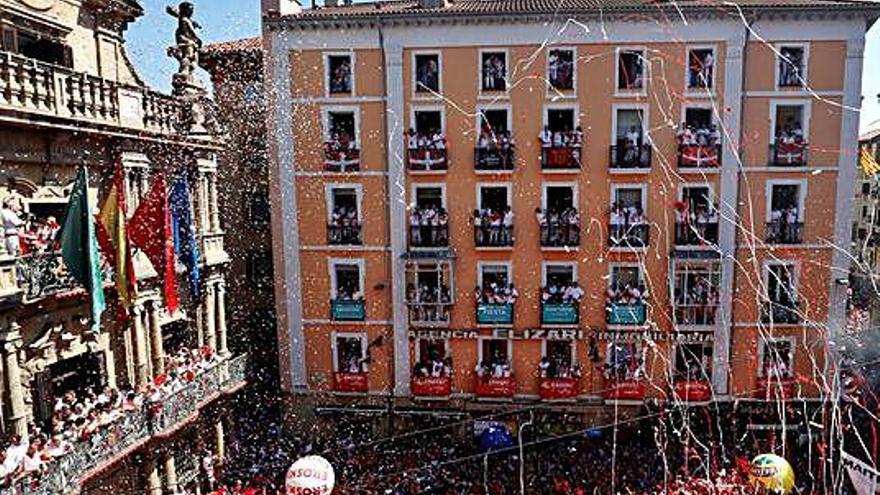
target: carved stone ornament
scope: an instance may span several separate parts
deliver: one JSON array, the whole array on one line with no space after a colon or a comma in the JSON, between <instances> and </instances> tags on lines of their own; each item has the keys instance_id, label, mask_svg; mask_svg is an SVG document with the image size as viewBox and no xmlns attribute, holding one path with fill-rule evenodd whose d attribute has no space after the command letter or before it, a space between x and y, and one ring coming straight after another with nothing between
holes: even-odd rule
<instances>
[{"instance_id":1,"label":"carved stone ornament","mask_svg":"<svg viewBox=\"0 0 880 495\"><path fill-rule=\"evenodd\" d=\"M54 6L55 0L18 0L19 3L34 10L45 11L50 9Z\"/></svg>"}]
</instances>

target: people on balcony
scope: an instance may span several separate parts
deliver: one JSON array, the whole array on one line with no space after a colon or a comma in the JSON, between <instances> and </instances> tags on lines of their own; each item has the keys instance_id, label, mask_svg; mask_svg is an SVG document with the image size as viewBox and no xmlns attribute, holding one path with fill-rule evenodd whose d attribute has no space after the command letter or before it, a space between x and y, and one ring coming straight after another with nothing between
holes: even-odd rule
<instances>
[{"instance_id":1,"label":"people on balcony","mask_svg":"<svg viewBox=\"0 0 880 495\"><path fill-rule=\"evenodd\" d=\"M700 277L692 286L683 290L675 289L676 323L681 324L704 325L713 325L716 321L716 315L719 303L719 294L717 288L712 285L706 277Z\"/></svg>"},{"instance_id":2,"label":"people on balcony","mask_svg":"<svg viewBox=\"0 0 880 495\"><path fill-rule=\"evenodd\" d=\"M345 301L360 302L364 300L363 294L360 290L346 287L337 288L335 301Z\"/></svg>"},{"instance_id":3,"label":"people on balcony","mask_svg":"<svg viewBox=\"0 0 880 495\"><path fill-rule=\"evenodd\" d=\"M794 164L802 164L805 159L804 150L805 152L806 143L801 125L789 119L784 126L777 129L776 134L776 144L774 162L781 165Z\"/></svg>"},{"instance_id":4,"label":"people on balcony","mask_svg":"<svg viewBox=\"0 0 880 495\"><path fill-rule=\"evenodd\" d=\"M608 362L603 365L603 374L606 380L619 381L632 381L641 380L644 376L644 359L640 356L631 356L626 359L618 360L614 362Z\"/></svg>"},{"instance_id":5,"label":"people on balcony","mask_svg":"<svg viewBox=\"0 0 880 495\"><path fill-rule=\"evenodd\" d=\"M545 125L539 136L542 148L582 148L583 144L583 132L580 126L576 127L574 131L570 131L567 126L561 131L552 132L549 127Z\"/></svg>"},{"instance_id":6,"label":"people on balcony","mask_svg":"<svg viewBox=\"0 0 880 495\"><path fill-rule=\"evenodd\" d=\"M431 287L427 284L423 284L417 288L414 284L409 284L407 288L407 300L410 305L411 311L411 318L421 322L445 322L449 320L449 307L451 304L451 293L448 286L444 285L440 285Z\"/></svg>"},{"instance_id":7,"label":"people on balcony","mask_svg":"<svg viewBox=\"0 0 880 495\"><path fill-rule=\"evenodd\" d=\"M716 125L705 125L695 126L682 122L679 129L676 134L678 141L681 146L715 147L721 144L722 135Z\"/></svg>"},{"instance_id":8,"label":"people on balcony","mask_svg":"<svg viewBox=\"0 0 880 495\"><path fill-rule=\"evenodd\" d=\"M448 212L442 207L429 206L421 208L417 207L412 210L410 218L411 242L414 246L444 246L448 244Z\"/></svg>"},{"instance_id":9,"label":"people on balcony","mask_svg":"<svg viewBox=\"0 0 880 495\"><path fill-rule=\"evenodd\" d=\"M2 209L0 212L2 215L4 234L4 241L7 253L11 256L17 256L21 251L20 231L25 224L19 215L22 209L21 203L12 196L8 196L2 200Z\"/></svg>"},{"instance_id":10,"label":"people on balcony","mask_svg":"<svg viewBox=\"0 0 880 495\"><path fill-rule=\"evenodd\" d=\"M704 204L697 204L692 210L686 201L675 202L676 242L680 244L704 244L717 242L717 226L719 218L718 208Z\"/></svg>"},{"instance_id":11,"label":"people on balcony","mask_svg":"<svg viewBox=\"0 0 880 495\"><path fill-rule=\"evenodd\" d=\"M416 365L414 368L414 377L426 378L430 377L435 378L447 378L451 377L452 371L452 358L450 357L443 358L435 357L423 357Z\"/></svg>"},{"instance_id":12,"label":"people on balcony","mask_svg":"<svg viewBox=\"0 0 880 495\"><path fill-rule=\"evenodd\" d=\"M338 133L334 132L330 140L324 143L324 151L325 159L336 164L341 164L342 167L346 166L346 162L354 160L358 150L356 141L347 133Z\"/></svg>"},{"instance_id":13,"label":"people on balcony","mask_svg":"<svg viewBox=\"0 0 880 495\"><path fill-rule=\"evenodd\" d=\"M580 378L582 375L582 369L580 365L576 363L571 363L570 359L566 359L561 356L555 356L551 359L550 357L544 356L538 364L540 378Z\"/></svg>"},{"instance_id":14,"label":"people on balcony","mask_svg":"<svg viewBox=\"0 0 880 495\"><path fill-rule=\"evenodd\" d=\"M513 244L514 214L509 206L505 206L502 210L490 208L476 209L473 212L473 221L475 229L475 241L477 246L509 246Z\"/></svg>"},{"instance_id":15,"label":"people on balcony","mask_svg":"<svg viewBox=\"0 0 880 495\"><path fill-rule=\"evenodd\" d=\"M584 291L579 285L577 281L573 281L566 283L551 283L542 288L542 302L546 304L571 304L578 305L584 295Z\"/></svg>"},{"instance_id":16,"label":"people on balcony","mask_svg":"<svg viewBox=\"0 0 880 495\"><path fill-rule=\"evenodd\" d=\"M624 205L620 203L612 203L609 215L610 238L613 245L623 244L640 245L644 245L646 239L643 238L645 234L643 230L647 224L642 208L637 205Z\"/></svg>"},{"instance_id":17,"label":"people on balcony","mask_svg":"<svg viewBox=\"0 0 880 495\"><path fill-rule=\"evenodd\" d=\"M351 374L361 374L369 372L369 358L355 355L351 355L345 362L340 365L340 371Z\"/></svg>"},{"instance_id":18,"label":"people on balcony","mask_svg":"<svg viewBox=\"0 0 880 495\"><path fill-rule=\"evenodd\" d=\"M767 231L767 242L771 243L792 244L800 242L801 224L799 221L798 207L794 205L770 210L770 220Z\"/></svg>"},{"instance_id":19,"label":"people on balcony","mask_svg":"<svg viewBox=\"0 0 880 495\"><path fill-rule=\"evenodd\" d=\"M479 379L494 378L508 378L512 376L512 368L509 360L501 358L493 358L489 360L484 360L477 364L475 368L475 373Z\"/></svg>"},{"instance_id":20,"label":"people on balcony","mask_svg":"<svg viewBox=\"0 0 880 495\"><path fill-rule=\"evenodd\" d=\"M648 296L648 292L644 285L625 284L621 287L609 287L606 292L606 306L640 306L646 303Z\"/></svg>"},{"instance_id":21,"label":"people on balcony","mask_svg":"<svg viewBox=\"0 0 880 495\"><path fill-rule=\"evenodd\" d=\"M541 231L541 244L547 246L565 246L576 245L579 243L580 225L580 217L577 209L573 207L569 207L558 210L555 208L550 208L546 210L540 208L536 208L535 213L536 219Z\"/></svg>"},{"instance_id":22,"label":"people on balcony","mask_svg":"<svg viewBox=\"0 0 880 495\"><path fill-rule=\"evenodd\" d=\"M492 283L485 286L476 286L474 290L474 296L476 304L495 304L500 305L507 304L511 305L515 304L519 296L518 291L512 283L505 286Z\"/></svg>"},{"instance_id":23,"label":"people on balcony","mask_svg":"<svg viewBox=\"0 0 880 495\"><path fill-rule=\"evenodd\" d=\"M429 150L446 150L446 139L444 134L438 129L432 129L425 133L417 133L414 129L410 128L407 132L407 146L410 151Z\"/></svg>"},{"instance_id":24,"label":"people on balcony","mask_svg":"<svg viewBox=\"0 0 880 495\"><path fill-rule=\"evenodd\" d=\"M484 128L481 132L480 136L477 141L477 168L490 169L508 170L513 168L513 152L516 147L516 143L510 131L507 130L496 132L489 128Z\"/></svg>"},{"instance_id":25,"label":"people on balcony","mask_svg":"<svg viewBox=\"0 0 880 495\"><path fill-rule=\"evenodd\" d=\"M353 207L338 207L331 213L330 243L341 243L350 244L360 242L360 224L358 217L357 209Z\"/></svg>"}]
</instances>

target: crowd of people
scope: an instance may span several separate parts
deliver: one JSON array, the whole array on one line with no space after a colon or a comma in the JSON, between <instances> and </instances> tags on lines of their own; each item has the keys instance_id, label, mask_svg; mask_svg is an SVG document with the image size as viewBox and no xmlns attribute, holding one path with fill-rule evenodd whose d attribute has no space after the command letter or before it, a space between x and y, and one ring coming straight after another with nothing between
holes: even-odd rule
<instances>
[{"instance_id":1,"label":"crowd of people","mask_svg":"<svg viewBox=\"0 0 880 495\"><path fill-rule=\"evenodd\" d=\"M474 299L477 304L515 304L519 296L518 292L513 283L505 284L490 283L483 286L476 286L474 290Z\"/></svg>"},{"instance_id":2,"label":"crowd of people","mask_svg":"<svg viewBox=\"0 0 880 495\"><path fill-rule=\"evenodd\" d=\"M421 151L432 150L430 151L446 150L446 139L444 134L438 129L433 129L423 133L410 128L406 133L407 139L407 146L410 151Z\"/></svg>"},{"instance_id":3,"label":"crowd of people","mask_svg":"<svg viewBox=\"0 0 880 495\"><path fill-rule=\"evenodd\" d=\"M679 145L684 146L715 147L720 145L722 137L721 133L717 126L713 124L696 126L687 124L686 122L682 122L679 129L676 134Z\"/></svg>"},{"instance_id":4,"label":"crowd of people","mask_svg":"<svg viewBox=\"0 0 880 495\"><path fill-rule=\"evenodd\" d=\"M477 167L478 169L509 170L513 169L513 151L516 146L515 140L509 130L495 132L489 128L484 127L477 141L477 148L479 149Z\"/></svg>"},{"instance_id":5,"label":"crowd of people","mask_svg":"<svg viewBox=\"0 0 880 495\"><path fill-rule=\"evenodd\" d=\"M362 292L359 288L355 287L350 287L345 285L341 285L337 287L335 301L364 301L364 296Z\"/></svg>"},{"instance_id":6,"label":"crowd of people","mask_svg":"<svg viewBox=\"0 0 880 495\"><path fill-rule=\"evenodd\" d=\"M612 165L617 168L640 168L650 166L651 158L651 147L644 142L643 132L637 126L631 126L622 136L618 136L618 148L616 151L615 161Z\"/></svg>"},{"instance_id":7,"label":"crowd of people","mask_svg":"<svg viewBox=\"0 0 880 495\"><path fill-rule=\"evenodd\" d=\"M552 131L549 126L545 126L539 135L539 140L542 148L583 148L584 136L581 126L577 126L572 132L567 126L562 130Z\"/></svg>"},{"instance_id":8,"label":"crowd of people","mask_svg":"<svg viewBox=\"0 0 880 495\"><path fill-rule=\"evenodd\" d=\"M47 474L56 466L55 461L71 453L80 445L100 445L94 439L102 433L125 421L143 421L142 417L130 418L130 414L148 407L148 413L155 417L161 414L163 401L192 382L202 373L216 364L215 353L209 348L189 350L184 349L168 356L166 373L156 376L153 381L138 389L119 390L109 387L93 388L78 394L73 391L66 392L55 398L51 420L43 425L31 425L27 438L14 434L6 449L0 449L0 487L9 487L24 482L39 485L40 477Z\"/></svg>"},{"instance_id":9,"label":"crowd of people","mask_svg":"<svg viewBox=\"0 0 880 495\"><path fill-rule=\"evenodd\" d=\"M335 171L343 171L357 170L359 167L359 151L357 143L354 138L347 133L334 132L331 136L330 140L324 143L324 154L327 167Z\"/></svg>"},{"instance_id":10,"label":"crowd of people","mask_svg":"<svg viewBox=\"0 0 880 495\"><path fill-rule=\"evenodd\" d=\"M800 242L801 238L802 223L800 222L798 207L794 204L786 206L771 209L769 223L766 234L766 242L771 243L792 244Z\"/></svg>"},{"instance_id":11,"label":"crowd of people","mask_svg":"<svg viewBox=\"0 0 880 495\"><path fill-rule=\"evenodd\" d=\"M682 201L675 204L676 243L688 245L714 243L718 240L718 233L719 213L716 207L706 204L696 204L692 209L687 202Z\"/></svg>"},{"instance_id":12,"label":"crowd of people","mask_svg":"<svg viewBox=\"0 0 880 495\"><path fill-rule=\"evenodd\" d=\"M623 284L612 284L606 291L606 307L621 306L636 306L645 304L648 297L648 292L646 287L641 284L634 284L627 283Z\"/></svg>"},{"instance_id":13,"label":"crowd of people","mask_svg":"<svg viewBox=\"0 0 880 495\"><path fill-rule=\"evenodd\" d=\"M448 225L449 219L449 215L445 208L432 206L419 207L417 206L412 209L410 216L410 244L416 247L435 247L448 245L449 239Z\"/></svg>"},{"instance_id":14,"label":"crowd of people","mask_svg":"<svg viewBox=\"0 0 880 495\"><path fill-rule=\"evenodd\" d=\"M637 205L628 205L618 202L611 205L609 216L610 242L612 246L626 245L636 247L642 247L647 245L648 224L641 206Z\"/></svg>"},{"instance_id":15,"label":"crowd of people","mask_svg":"<svg viewBox=\"0 0 880 495\"><path fill-rule=\"evenodd\" d=\"M0 204L0 214L3 224L4 243L7 253L12 256L24 255L34 253L42 253L53 252L57 250L57 237L60 230L60 225L55 217L50 215L45 218L41 218L24 212L21 200L13 196L7 196Z\"/></svg>"},{"instance_id":16,"label":"crowd of people","mask_svg":"<svg viewBox=\"0 0 880 495\"><path fill-rule=\"evenodd\" d=\"M682 289L676 288L674 295L675 299L675 321L680 324L713 325L716 321L716 315L719 304L719 293L715 284L711 283L707 277L699 277L695 282Z\"/></svg>"},{"instance_id":17,"label":"crowd of people","mask_svg":"<svg viewBox=\"0 0 880 495\"><path fill-rule=\"evenodd\" d=\"M475 242L477 246L513 246L514 214L512 210L508 205L501 209L495 209L491 208L475 209L472 215L473 222L475 229Z\"/></svg>"},{"instance_id":18,"label":"crowd of people","mask_svg":"<svg viewBox=\"0 0 880 495\"><path fill-rule=\"evenodd\" d=\"M572 361L570 356L555 355L551 357L544 356L539 363L538 368L540 378L580 378L583 373L582 367L577 363Z\"/></svg>"},{"instance_id":19,"label":"crowd of people","mask_svg":"<svg viewBox=\"0 0 880 495\"><path fill-rule=\"evenodd\" d=\"M584 291L579 285L577 281L570 281L568 282L563 282L549 283L542 288L542 302L546 304L579 304L584 295Z\"/></svg>"},{"instance_id":20,"label":"crowd of people","mask_svg":"<svg viewBox=\"0 0 880 495\"><path fill-rule=\"evenodd\" d=\"M535 208L535 213L536 219L541 231L541 246L570 246L579 244L580 238L580 215L577 209L571 206L562 208L549 208L545 210L540 208Z\"/></svg>"},{"instance_id":21,"label":"crowd of people","mask_svg":"<svg viewBox=\"0 0 880 495\"><path fill-rule=\"evenodd\" d=\"M513 376L512 368L512 364L509 359L499 356L493 356L493 357L481 360L475 367L474 371L478 379L495 378L509 378Z\"/></svg>"},{"instance_id":22,"label":"crowd of people","mask_svg":"<svg viewBox=\"0 0 880 495\"><path fill-rule=\"evenodd\" d=\"M422 284L417 287L414 283L407 286L407 299L410 311L410 319L414 321L425 322L444 322L449 321L449 311L452 300L451 293L449 287L444 284L430 286L427 284Z\"/></svg>"},{"instance_id":23,"label":"crowd of people","mask_svg":"<svg viewBox=\"0 0 880 495\"><path fill-rule=\"evenodd\" d=\"M358 212L356 207L337 207L332 211L329 233L329 240L331 244L357 244L361 243L361 230L360 221L358 217Z\"/></svg>"},{"instance_id":24,"label":"crowd of people","mask_svg":"<svg viewBox=\"0 0 880 495\"><path fill-rule=\"evenodd\" d=\"M779 127L776 131L775 143L776 145L775 151L774 164L779 165L802 165L805 161L805 152L806 144L804 133L801 126L790 121L784 125Z\"/></svg>"},{"instance_id":25,"label":"crowd of people","mask_svg":"<svg viewBox=\"0 0 880 495\"><path fill-rule=\"evenodd\" d=\"M414 376L422 378L430 377L435 378L447 378L452 376L452 358L448 357L442 358L438 356L423 356L414 367Z\"/></svg>"}]
</instances>

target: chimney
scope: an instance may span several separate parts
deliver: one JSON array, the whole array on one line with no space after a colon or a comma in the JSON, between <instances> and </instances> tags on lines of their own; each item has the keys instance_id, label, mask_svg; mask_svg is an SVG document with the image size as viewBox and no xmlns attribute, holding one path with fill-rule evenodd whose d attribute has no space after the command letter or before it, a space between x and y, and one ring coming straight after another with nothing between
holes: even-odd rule
<instances>
[{"instance_id":1,"label":"chimney","mask_svg":"<svg viewBox=\"0 0 880 495\"><path fill-rule=\"evenodd\" d=\"M419 7L425 9L434 9L445 8L450 4L450 0L419 0Z\"/></svg>"},{"instance_id":2,"label":"chimney","mask_svg":"<svg viewBox=\"0 0 880 495\"><path fill-rule=\"evenodd\" d=\"M261 0L261 12L263 16L272 15L293 15L301 13L302 8L301 4L296 0Z\"/></svg>"}]
</instances>

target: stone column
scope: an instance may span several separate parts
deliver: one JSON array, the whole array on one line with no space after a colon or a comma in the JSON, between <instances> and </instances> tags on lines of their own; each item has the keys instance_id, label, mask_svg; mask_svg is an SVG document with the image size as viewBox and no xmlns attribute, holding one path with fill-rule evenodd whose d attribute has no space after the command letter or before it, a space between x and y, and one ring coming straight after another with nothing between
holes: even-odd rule
<instances>
[{"instance_id":1,"label":"stone column","mask_svg":"<svg viewBox=\"0 0 880 495\"><path fill-rule=\"evenodd\" d=\"M136 352L134 340L133 331L130 327L122 329L123 335L123 340L125 364L125 371L126 383L129 387L134 388L136 387Z\"/></svg>"},{"instance_id":2,"label":"stone column","mask_svg":"<svg viewBox=\"0 0 880 495\"><path fill-rule=\"evenodd\" d=\"M135 369L136 385L140 387L148 383L150 379L148 366L147 349L147 341L143 321L143 308L139 305L134 305L132 311L134 316L135 358Z\"/></svg>"},{"instance_id":3,"label":"stone column","mask_svg":"<svg viewBox=\"0 0 880 495\"><path fill-rule=\"evenodd\" d=\"M27 439L28 432L27 423L27 416L21 380L20 359L20 351L22 340L18 330L19 324L12 322L3 347L4 357L3 361L10 406L10 420L16 433Z\"/></svg>"},{"instance_id":4,"label":"stone column","mask_svg":"<svg viewBox=\"0 0 880 495\"><path fill-rule=\"evenodd\" d=\"M214 284L209 284L206 284L206 292L204 296L203 309L203 324L204 344L216 351L216 324Z\"/></svg>"},{"instance_id":5,"label":"stone column","mask_svg":"<svg viewBox=\"0 0 880 495\"><path fill-rule=\"evenodd\" d=\"M175 459L172 454L169 453L164 455L165 485L165 494L177 494L179 489L176 468Z\"/></svg>"},{"instance_id":6,"label":"stone column","mask_svg":"<svg viewBox=\"0 0 880 495\"><path fill-rule=\"evenodd\" d=\"M222 418L217 418L215 425L215 437L216 451L215 453L218 465L225 465L225 431Z\"/></svg>"},{"instance_id":7,"label":"stone column","mask_svg":"<svg viewBox=\"0 0 880 495\"><path fill-rule=\"evenodd\" d=\"M210 193L209 202L211 225L210 230L213 234L220 231L219 204L217 182L217 175L216 171L210 174L209 181L209 189Z\"/></svg>"},{"instance_id":8,"label":"stone column","mask_svg":"<svg viewBox=\"0 0 880 495\"><path fill-rule=\"evenodd\" d=\"M161 481L158 469L156 458L148 454L144 467L145 471L147 494L150 495L162 495L162 490Z\"/></svg>"},{"instance_id":9,"label":"stone column","mask_svg":"<svg viewBox=\"0 0 880 495\"><path fill-rule=\"evenodd\" d=\"M165 373L165 357L162 330L159 319L159 301L154 301L151 305L149 312L149 322L151 339L153 372L158 375Z\"/></svg>"},{"instance_id":10,"label":"stone column","mask_svg":"<svg viewBox=\"0 0 880 495\"><path fill-rule=\"evenodd\" d=\"M209 219L208 196L208 181L205 172L200 172L198 176L198 201L199 205L198 210L198 214L200 230L199 234L204 234L210 231Z\"/></svg>"},{"instance_id":11,"label":"stone column","mask_svg":"<svg viewBox=\"0 0 880 495\"><path fill-rule=\"evenodd\" d=\"M217 318L216 324L217 328L217 337L218 353L222 356L228 355L226 313L226 303L225 299L226 291L226 287L225 280L221 280L216 286L217 292L216 296Z\"/></svg>"}]
</instances>

